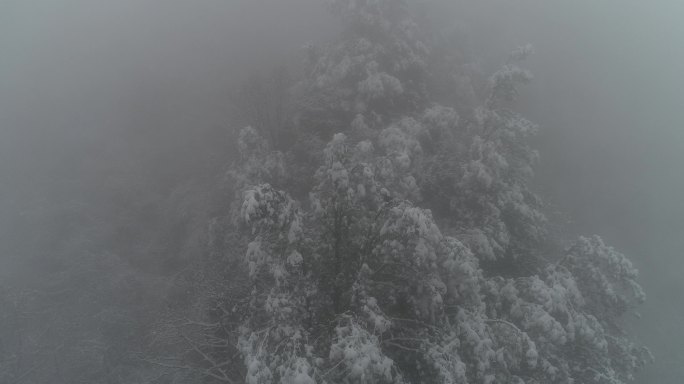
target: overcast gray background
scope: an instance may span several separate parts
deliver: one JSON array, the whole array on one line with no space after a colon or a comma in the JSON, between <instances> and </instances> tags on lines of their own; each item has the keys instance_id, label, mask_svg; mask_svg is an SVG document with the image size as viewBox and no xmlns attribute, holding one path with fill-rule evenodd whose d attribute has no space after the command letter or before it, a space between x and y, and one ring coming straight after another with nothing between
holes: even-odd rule
<instances>
[{"instance_id":1,"label":"overcast gray background","mask_svg":"<svg viewBox=\"0 0 684 384\"><path fill-rule=\"evenodd\" d=\"M572 229L583 234L599 233L638 263L649 299L642 311L643 317L634 323L643 342L652 346L658 360L644 375L643 383L680 383L684 372L684 297L684 258L684 131L682 113L684 109L684 2L673 0L646 1L628 0L463 0L451 2L454 20L468 25L472 42L489 66L502 59L510 48L530 41L538 52L529 63L537 79L525 92L520 108L544 128L537 142L543 158L538 169L538 184L550 203L573 219ZM226 125L229 88L256 68L269 68L273 59L297 60L298 49L304 42L321 40L332 34L332 22L322 11L321 0L213 0L21 1L3 0L0 4L0 208L10 210L13 203L51 184L45 180L65 178L87 183L77 171L92 162L119 161L126 151L145 152L145 148L129 149L130 143L158 143L172 148L192 145L192 133ZM123 151L109 157L101 151L119 140ZM1 276L12 272L0 262ZM147 140L137 142L137 135L147 135Z\"/></svg>"}]
</instances>

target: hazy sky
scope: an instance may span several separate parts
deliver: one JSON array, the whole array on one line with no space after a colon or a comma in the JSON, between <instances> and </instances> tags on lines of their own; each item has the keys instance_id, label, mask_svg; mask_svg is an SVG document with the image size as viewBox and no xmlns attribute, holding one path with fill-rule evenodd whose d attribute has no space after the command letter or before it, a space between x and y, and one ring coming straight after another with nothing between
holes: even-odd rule
<instances>
[{"instance_id":1,"label":"hazy sky","mask_svg":"<svg viewBox=\"0 0 684 384\"><path fill-rule=\"evenodd\" d=\"M537 142L543 158L538 171L540 186L552 203L575 219L574 229L582 233L599 233L636 261L643 273L644 285L650 298L639 326L644 342L653 344L659 363L646 374L662 383L675 383L682 376L684 304L682 297L684 264L684 77L684 2L676 0L639 1L635 0L453 0L454 20L467 25L473 42L487 62L494 63L518 44L533 43L537 52L529 64L537 79L525 92L521 108L544 128ZM322 39L331 33L330 18L321 17L322 0L128 0L104 1L82 0L0 1L0 181L15 183L48 172L55 164L97 141L118 139L117 132L154 126L183 130L225 123L229 86L253 70L268 68L274 58L285 55L295 61L298 48L306 41Z\"/></svg>"}]
</instances>

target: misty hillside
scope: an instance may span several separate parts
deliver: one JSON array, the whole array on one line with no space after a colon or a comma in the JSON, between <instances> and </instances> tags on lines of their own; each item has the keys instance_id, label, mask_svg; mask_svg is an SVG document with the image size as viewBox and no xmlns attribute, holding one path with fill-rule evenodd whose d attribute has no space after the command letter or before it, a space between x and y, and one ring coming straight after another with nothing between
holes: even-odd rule
<instances>
[{"instance_id":1,"label":"misty hillside","mask_svg":"<svg viewBox=\"0 0 684 384\"><path fill-rule=\"evenodd\" d=\"M679 383L682 373L680 274L684 207L680 165L683 139L677 113L682 99L679 6L581 2L550 4L533 1L350 0L230 1L124 1L103 3L69 0L58 3L9 1L0 5L0 155L0 383L223 383L568 383Z\"/></svg>"}]
</instances>

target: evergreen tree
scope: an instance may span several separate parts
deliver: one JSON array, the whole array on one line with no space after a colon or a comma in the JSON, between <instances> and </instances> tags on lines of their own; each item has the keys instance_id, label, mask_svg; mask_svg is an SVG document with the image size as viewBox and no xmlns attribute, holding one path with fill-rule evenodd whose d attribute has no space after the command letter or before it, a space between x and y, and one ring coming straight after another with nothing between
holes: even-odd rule
<instances>
[{"instance_id":1,"label":"evergreen tree","mask_svg":"<svg viewBox=\"0 0 684 384\"><path fill-rule=\"evenodd\" d=\"M344 25L340 39L327 47L308 49L308 72L290 94L297 99L290 146L274 152L257 129L247 127L239 133L241 160L231 173L238 198L232 208L234 230L238 230L250 295L247 303L234 296L226 299L240 318L238 343L246 383L627 383L650 358L649 351L632 343L619 324L644 298L635 269L627 259L596 236L579 238L564 250L558 239L550 238L542 201L529 185L538 156L528 143L538 127L512 109L520 85L531 81L531 75L519 65L533 52L528 45L517 49L490 79L469 79L466 89L453 89L454 97L431 96L429 68L447 57L430 31L414 21L409 5L399 0L336 0L329 3ZM480 98L467 105L441 105L437 100L461 100L458 94L474 95L472 84L483 84ZM458 62L436 66L465 74Z\"/></svg>"}]
</instances>

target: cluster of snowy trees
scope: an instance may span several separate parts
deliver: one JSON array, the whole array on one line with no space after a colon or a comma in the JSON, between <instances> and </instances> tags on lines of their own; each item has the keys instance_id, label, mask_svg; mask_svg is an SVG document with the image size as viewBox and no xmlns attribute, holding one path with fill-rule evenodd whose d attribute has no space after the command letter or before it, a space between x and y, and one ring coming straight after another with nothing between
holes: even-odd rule
<instances>
[{"instance_id":1,"label":"cluster of snowy trees","mask_svg":"<svg viewBox=\"0 0 684 384\"><path fill-rule=\"evenodd\" d=\"M219 230L240 232L231 245L241 259L246 288L223 296L227 314L217 317L235 330L233 338L243 366L234 380L250 383L627 383L650 358L648 350L632 343L620 324L645 298L632 263L595 235L570 241L551 233L541 200L529 186L538 155L527 142L538 127L511 109L519 86L531 80L531 74L519 66L533 51L528 45L514 50L499 70L485 79L472 70L462 54L415 20L406 2L393 0L333 0L329 4L344 26L339 40L325 47L307 47L305 75L288 92L295 104L287 132L275 134L251 127L239 131L240 160L230 172L236 197L229 222ZM450 80L451 96L435 87L437 75ZM228 369L213 366L229 382ZM448 100L467 100L471 102L450 105ZM268 140L285 134L287 141Z\"/></svg>"}]
</instances>

